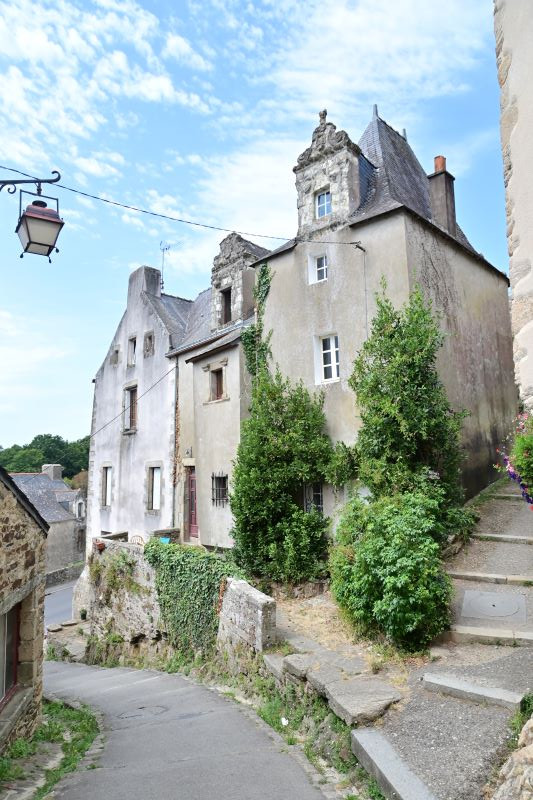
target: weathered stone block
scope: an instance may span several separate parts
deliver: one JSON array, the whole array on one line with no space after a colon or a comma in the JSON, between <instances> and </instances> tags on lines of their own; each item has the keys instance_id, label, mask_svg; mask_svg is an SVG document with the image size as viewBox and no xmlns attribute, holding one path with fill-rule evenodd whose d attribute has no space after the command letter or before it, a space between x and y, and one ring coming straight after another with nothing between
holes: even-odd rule
<instances>
[{"instance_id":1,"label":"weathered stone block","mask_svg":"<svg viewBox=\"0 0 533 800\"><path fill-rule=\"evenodd\" d=\"M217 642L220 649L225 649L228 645L245 644L257 651L261 651L274 644L276 639L276 604L273 599L255 589L245 581L229 578L220 613Z\"/></svg>"}]
</instances>

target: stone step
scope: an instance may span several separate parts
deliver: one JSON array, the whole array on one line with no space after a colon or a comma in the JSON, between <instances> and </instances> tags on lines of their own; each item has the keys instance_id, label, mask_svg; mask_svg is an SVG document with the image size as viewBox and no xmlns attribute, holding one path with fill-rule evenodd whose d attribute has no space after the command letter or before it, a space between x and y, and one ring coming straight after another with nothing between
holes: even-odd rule
<instances>
[{"instance_id":1,"label":"stone step","mask_svg":"<svg viewBox=\"0 0 533 800\"><path fill-rule=\"evenodd\" d=\"M502 542L512 544L518 544L533 545L533 537L498 534L492 534L474 533L471 538L481 541L487 541Z\"/></svg>"},{"instance_id":2,"label":"stone step","mask_svg":"<svg viewBox=\"0 0 533 800\"><path fill-rule=\"evenodd\" d=\"M415 775L386 738L376 729L363 728L352 731L352 751L360 763L375 779L387 800L436 800L436 798L423 782Z\"/></svg>"},{"instance_id":3,"label":"stone step","mask_svg":"<svg viewBox=\"0 0 533 800\"><path fill-rule=\"evenodd\" d=\"M475 572L456 570L448 570L448 574L452 579L498 584L504 584L522 586L533 586L533 575L509 575L493 573Z\"/></svg>"},{"instance_id":4,"label":"stone step","mask_svg":"<svg viewBox=\"0 0 533 800\"><path fill-rule=\"evenodd\" d=\"M424 673L422 683L425 689L443 694L452 696L478 703L489 703L507 708L514 711L519 709L524 694L511 691L497 687L483 685L469 681L451 674L441 673L436 674Z\"/></svg>"},{"instance_id":5,"label":"stone step","mask_svg":"<svg viewBox=\"0 0 533 800\"><path fill-rule=\"evenodd\" d=\"M493 499L510 501L517 502L525 502L521 495L516 493L499 492L492 495L491 496Z\"/></svg>"},{"instance_id":6,"label":"stone step","mask_svg":"<svg viewBox=\"0 0 533 800\"><path fill-rule=\"evenodd\" d=\"M499 628L481 627L461 625L452 625L449 631L444 634L442 639L452 641L458 643L479 643L492 645L496 644L514 646L520 646L533 647L533 630L528 631L524 630L515 630L508 628Z\"/></svg>"}]
</instances>

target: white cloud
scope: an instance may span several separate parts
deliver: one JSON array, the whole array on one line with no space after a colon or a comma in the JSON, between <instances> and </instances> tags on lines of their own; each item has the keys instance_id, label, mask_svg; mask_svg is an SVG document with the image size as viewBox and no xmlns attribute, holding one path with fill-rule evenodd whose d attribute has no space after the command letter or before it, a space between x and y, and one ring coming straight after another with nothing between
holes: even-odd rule
<instances>
[{"instance_id":1,"label":"white cloud","mask_svg":"<svg viewBox=\"0 0 533 800\"><path fill-rule=\"evenodd\" d=\"M205 71L209 71L213 69L213 64L194 50L189 42L183 37L175 33L167 34L165 45L162 54L164 58L171 58L185 65L194 70Z\"/></svg>"}]
</instances>

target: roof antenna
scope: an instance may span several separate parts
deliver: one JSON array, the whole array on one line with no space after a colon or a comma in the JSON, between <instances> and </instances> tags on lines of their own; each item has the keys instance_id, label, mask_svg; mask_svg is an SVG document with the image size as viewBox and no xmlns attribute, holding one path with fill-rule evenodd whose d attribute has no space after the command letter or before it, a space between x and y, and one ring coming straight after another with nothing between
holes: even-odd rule
<instances>
[{"instance_id":1,"label":"roof antenna","mask_svg":"<svg viewBox=\"0 0 533 800\"><path fill-rule=\"evenodd\" d=\"M161 293L164 289L164 274L165 254L170 250L171 244L163 241L160 241L160 249L162 254L161 263Z\"/></svg>"}]
</instances>

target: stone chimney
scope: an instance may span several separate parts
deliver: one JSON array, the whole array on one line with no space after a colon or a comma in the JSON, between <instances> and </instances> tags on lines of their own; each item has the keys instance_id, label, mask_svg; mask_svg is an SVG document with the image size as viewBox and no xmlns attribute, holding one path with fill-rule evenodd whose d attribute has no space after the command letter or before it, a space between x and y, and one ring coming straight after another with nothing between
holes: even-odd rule
<instances>
[{"instance_id":1,"label":"stone chimney","mask_svg":"<svg viewBox=\"0 0 533 800\"><path fill-rule=\"evenodd\" d=\"M146 266L142 266L132 272L129 278L128 293L128 306L130 305L130 301L136 299L143 291L149 294L157 297L161 297L161 272L157 269Z\"/></svg>"},{"instance_id":2,"label":"stone chimney","mask_svg":"<svg viewBox=\"0 0 533 800\"><path fill-rule=\"evenodd\" d=\"M434 158L434 173L428 176L433 222L448 231L452 236L456 237L456 222L454 188L454 177L446 170L446 160L444 156L439 155Z\"/></svg>"},{"instance_id":3,"label":"stone chimney","mask_svg":"<svg viewBox=\"0 0 533 800\"><path fill-rule=\"evenodd\" d=\"M53 480L62 480L63 467L59 464L43 464L42 467L42 473L47 475Z\"/></svg>"}]
</instances>

